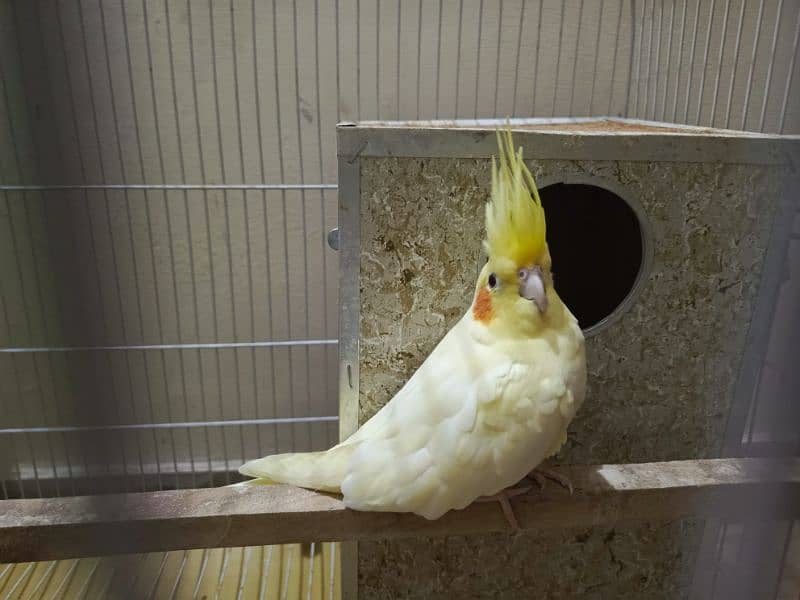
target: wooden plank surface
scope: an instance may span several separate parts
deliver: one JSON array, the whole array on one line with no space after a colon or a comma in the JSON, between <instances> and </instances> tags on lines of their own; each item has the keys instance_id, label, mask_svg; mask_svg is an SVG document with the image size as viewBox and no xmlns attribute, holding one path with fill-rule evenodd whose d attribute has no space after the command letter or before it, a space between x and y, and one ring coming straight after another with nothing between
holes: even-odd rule
<instances>
[{"instance_id":1,"label":"wooden plank surface","mask_svg":"<svg viewBox=\"0 0 800 600\"><path fill-rule=\"evenodd\" d=\"M220 488L112 495L0 501L0 563L45 560L125 553L304 542L466 534L505 531L509 528L497 503L476 503L461 511L452 511L434 522L409 514L356 512L347 509L337 497L288 486L237 486ZM576 488L573 495L553 484L512 501L522 529L558 528L638 520L668 520L690 516L712 516L725 519L784 518L800 516L800 458L699 460L638 464L561 467L556 470L570 478Z\"/></svg>"}]
</instances>

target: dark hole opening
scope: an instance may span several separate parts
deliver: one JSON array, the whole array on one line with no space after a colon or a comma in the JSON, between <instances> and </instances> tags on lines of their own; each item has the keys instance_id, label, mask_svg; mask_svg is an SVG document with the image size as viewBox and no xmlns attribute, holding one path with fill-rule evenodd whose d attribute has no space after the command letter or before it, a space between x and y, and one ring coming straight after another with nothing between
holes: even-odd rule
<instances>
[{"instance_id":1,"label":"dark hole opening","mask_svg":"<svg viewBox=\"0 0 800 600\"><path fill-rule=\"evenodd\" d=\"M642 264L643 248L640 224L634 210L620 197L608 190L593 185L560 183L541 188L540 193L547 220L547 239L552 258L555 286L559 295L579 321L581 328L586 329L606 318L617 308L632 290Z\"/></svg>"}]
</instances>

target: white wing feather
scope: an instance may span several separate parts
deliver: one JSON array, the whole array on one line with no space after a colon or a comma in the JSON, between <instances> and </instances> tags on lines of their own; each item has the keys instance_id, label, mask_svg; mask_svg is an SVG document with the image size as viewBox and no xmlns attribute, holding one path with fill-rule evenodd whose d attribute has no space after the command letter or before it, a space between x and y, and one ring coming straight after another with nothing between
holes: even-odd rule
<instances>
[{"instance_id":1,"label":"white wing feather","mask_svg":"<svg viewBox=\"0 0 800 600\"><path fill-rule=\"evenodd\" d=\"M501 349L478 342L469 329L474 326L468 313L446 336L396 396L355 434L341 445L353 448L341 486L345 505L358 510L413 512L430 519L437 518L449 510L463 508L482 495L490 495L517 482L560 446L565 436L566 427L577 409L570 383L582 381L579 371L583 364L582 355L575 361L556 360L542 340L526 340L521 347Z\"/></svg>"}]
</instances>

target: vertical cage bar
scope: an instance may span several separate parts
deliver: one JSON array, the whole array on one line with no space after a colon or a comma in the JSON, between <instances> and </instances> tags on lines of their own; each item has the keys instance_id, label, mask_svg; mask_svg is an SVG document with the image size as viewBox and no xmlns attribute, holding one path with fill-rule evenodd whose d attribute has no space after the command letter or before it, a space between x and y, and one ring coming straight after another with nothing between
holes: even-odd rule
<instances>
[{"instance_id":1,"label":"vertical cage bar","mask_svg":"<svg viewBox=\"0 0 800 600\"><path fill-rule=\"evenodd\" d=\"M595 41L594 54L594 60L591 85L589 97L590 97L589 104L588 115L594 114L593 112L599 55L601 34L602 33L603 19L605 4L605 0L601 0L600 7L600 14ZM613 94L614 78L614 72L616 64L616 49L617 45L615 41L615 50L612 62L612 74L610 80L609 96ZM577 60L577 51L576 58Z\"/></svg>"},{"instance_id":2,"label":"vertical cage bar","mask_svg":"<svg viewBox=\"0 0 800 600\"><path fill-rule=\"evenodd\" d=\"M375 38L376 50L375 73L376 109L376 119L381 120L380 91L380 83L381 39L381 16L380 12L381 4L381 0L375 0L376 10L376 34ZM293 7L296 12L296 0L293 0ZM297 54L295 51L295 60L297 60ZM295 35L296 33L296 26L295 28Z\"/></svg>"},{"instance_id":3,"label":"vertical cage bar","mask_svg":"<svg viewBox=\"0 0 800 600\"><path fill-rule=\"evenodd\" d=\"M542 21L542 7L544 0L539 0L538 8L539 7L537 19L537 38L534 65L533 79L532 102L531 116L537 116L536 106L537 84L539 73L539 61L541 41Z\"/></svg>"},{"instance_id":4,"label":"vertical cage bar","mask_svg":"<svg viewBox=\"0 0 800 600\"><path fill-rule=\"evenodd\" d=\"M649 72L649 57L650 39L645 45L645 39L647 8L647 0L643 0L642 5L642 23L640 35L637 70L638 72L637 80L636 99L633 115L638 118L643 118L643 113L640 107L640 102L643 98L646 105L647 98L646 95L646 90L648 79L643 62ZM645 61L645 48L648 49L647 61Z\"/></svg>"},{"instance_id":5,"label":"vertical cage bar","mask_svg":"<svg viewBox=\"0 0 800 600\"><path fill-rule=\"evenodd\" d=\"M624 6L624 2L620 0L616 30L614 36L614 46L610 84L608 96L608 104L607 115L612 116L612 104L614 96L620 35L622 23L622 18ZM626 86L625 110L627 113L630 90L630 79L632 76L632 65L635 42L635 20L631 19L631 33L632 37L628 73L628 83ZM633 0L630 2L633 6Z\"/></svg>"},{"instance_id":6,"label":"vertical cage bar","mask_svg":"<svg viewBox=\"0 0 800 600\"><path fill-rule=\"evenodd\" d=\"M629 102L626 106L626 116L630 117L638 115L639 91L641 80L641 68L643 47L644 25L644 4L642 4L642 17L640 21L641 25L639 29L638 42L638 53L636 50L637 34L636 36L637 22L636 0L631 0L631 13L632 43L630 58L630 67L632 83L628 87L632 92L632 98L629 90L628 100ZM636 71L635 80L633 78L633 63L635 58L636 64Z\"/></svg>"},{"instance_id":7,"label":"vertical cage bar","mask_svg":"<svg viewBox=\"0 0 800 600\"><path fill-rule=\"evenodd\" d=\"M574 116L574 98L575 94L576 78L579 46L582 28L582 21L584 5L584 0L581 0L579 7L578 19L576 35L572 68L569 108L569 116Z\"/></svg>"},{"instance_id":8,"label":"vertical cage bar","mask_svg":"<svg viewBox=\"0 0 800 600\"><path fill-rule=\"evenodd\" d=\"M675 88L673 100L672 115L671 121L675 122L677 118L677 110L680 85L680 69L682 65L682 60L686 26L686 19L688 0L684 0L680 28L680 40L678 46L678 60L679 70L676 75ZM691 63L689 66L689 71L691 71Z\"/></svg>"},{"instance_id":9,"label":"vertical cage bar","mask_svg":"<svg viewBox=\"0 0 800 600\"><path fill-rule=\"evenodd\" d=\"M773 36L769 58L765 85L759 121L758 131L764 131L767 105L772 81L772 77L775 60L776 51L779 34L783 4L783 0L779 0L778 3L773 31Z\"/></svg>"},{"instance_id":10,"label":"vertical cage bar","mask_svg":"<svg viewBox=\"0 0 800 600\"><path fill-rule=\"evenodd\" d=\"M719 99L719 94L720 82L724 56L723 52L725 47L730 8L730 0L726 0L723 16L722 30L721 31L719 49L717 62L718 66L716 70L711 110L711 115L709 121L709 125L714 126L715 122L716 111ZM733 73L737 69L734 61L733 68Z\"/></svg>"},{"instance_id":11,"label":"vertical cage bar","mask_svg":"<svg viewBox=\"0 0 800 600\"><path fill-rule=\"evenodd\" d=\"M499 10L497 32L496 59L495 70L494 100L492 116L497 118L497 110L499 86L500 60L501 48L502 19L503 17L503 1L500 0L499 5Z\"/></svg>"},{"instance_id":12,"label":"vertical cage bar","mask_svg":"<svg viewBox=\"0 0 800 600\"><path fill-rule=\"evenodd\" d=\"M397 0L397 16L396 39L396 50L395 97L396 110L395 115L396 120L400 120L400 95L401 97L400 88L401 52L401 42L402 3L401 0ZM418 43L416 53L419 61L420 48ZM378 27L380 27L380 23L378 23Z\"/></svg>"},{"instance_id":13,"label":"vertical cage bar","mask_svg":"<svg viewBox=\"0 0 800 600\"><path fill-rule=\"evenodd\" d=\"M212 71L214 94L215 117L221 177L223 182L227 182L227 172L224 158L225 154L223 146L218 77L218 64L216 48L215 24L213 16L213 0L209 0L208 7ZM231 297L234 297L231 236L229 218L229 196L227 190L222 190L222 196L227 248L229 278ZM217 374L219 408L221 419L225 413L225 406L223 398L222 369L220 351L216 348L215 355ZM238 378L239 368L238 355L234 349L234 359L236 375L235 380L237 407L237 415L241 415L242 410L240 385ZM215 342L220 342L219 329L219 307L214 301L214 336ZM226 483L229 483L230 459L226 443L224 449L225 470ZM206 225L208 229L209 243L209 255L213 255L212 248L213 244L210 227L210 221L207 215ZM242 454L244 454L243 433L243 427L239 425L239 438ZM232 310L233 329L235 338L237 329L235 310ZM213 260L210 264L212 282L215 280ZM221 432L224 439L226 429Z\"/></svg>"},{"instance_id":14,"label":"vertical cage bar","mask_svg":"<svg viewBox=\"0 0 800 600\"><path fill-rule=\"evenodd\" d=\"M556 46L557 50L556 65L554 74L551 116L555 118L559 75L562 50L562 44L565 15L565 4L563 1L560 5L560 16L558 38Z\"/></svg>"},{"instance_id":15,"label":"vertical cage bar","mask_svg":"<svg viewBox=\"0 0 800 600\"><path fill-rule=\"evenodd\" d=\"M265 160L261 112L260 90L258 62L258 48L255 21L256 23L255 10L256 0L252 1L251 12L253 27L253 58L256 104L256 121L258 133L259 170L260 182L265 179ZM270 340L274 338L273 324L272 297L270 293L272 280L271 269L271 259L269 246L267 192L263 189L261 193L263 216L263 225L266 260L266 292L269 334ZM271 390L273 402L273 417L277 417L278 413L277 407L276 376L274 356L274 347L269 348ZM339 51L338 10L338 0L336 6L337 74L337 100L340 92L340 84L338 62ZM277 426L273 426L274 450L278 450L278 443ZM258 399L256 394L256 418L259 418ZM337 101L337 120L339 117L339 105ZM259 441L259 451L261 446Z\"/></svg>"},{"instance_id":16,"label":"vertical cage bar","mask_svg":"<svg viewBox=\"0 0 800 600\"><path fill-rule=\"evenodd\" d=\"M647 106L645 106L645 112L648 118L655 120L658 101L658 94L661 65L661 41L663 34L663 0L659 3L660 9L658 17L658 35L656 39L656 44L654 56L655 58L655 65L651 79L653 79L652 110L648 111ZM653 9L653 19L655 22L655 0L654 0Z\"/></svg>"},{"instance_id":17,"label":"vertical cage bar","mask_svg":"<svg viewBox=\"0 0 800 600\"><path fill-rule=\"evenodd\" d=\"M418 9L418 16L417 23L418 27L417 46L417 56L416 72L417 76L416 87L416 108L415 117L418 121L420 118L420 101L421 79L421 64L422 42L422 10L423 0L419 0ZM400 0L398 0L398 15L400 10L399 8ZM319 58L317 52L317 63L319 63ZM319 83L318 86L318 99L319 97ZM319 181L323 180L322 175ZM399 89L399 82L398 84L398 91ZM398 54L400 52L398 48Z\"/></svg>"},{"instance_id":18,"label":"vertical cage bar","mask_svg":"<svg viewBox=\"0 0 800 600\"><path fill-rule=\"evenodd\" d=\"M778 133L784 134L786 112L789 98L790 90L792 86L797 55L798 53L798 40L800 37L800 10L798 10L792 47L792 53L789 66L788 76L784 92L779 119Z\"/></svg>"},{"instance_id":19,"label":"vertical cage bar","mask_svg":"<svg viewBox=\"0 0 800 600\"><path fill-rule=\"evenodd\" d=\"M736 79L738 72L738 65L741 47L741 36L743 29L746 0L741 0L740 10L738 20L737 31L735 41L735 47L731 78L728 93L725 115L725 129L730 128L732 102Z\"/></svg>"},{"instance_id":20,"label":"vertical cage bar","mask_svg":"<svg viewBox=\"0 0 800 600\"><path fill-rule=\"evenodd\" d=\"M797 521L790 521L787 530L780 557L780 566L775 580L775 584L772 592L769 597L774 598L778 598L783 577L786 567L789 561L788 552L792 542L794 527Z\"/></svg>"},{"instance_id":21,"label":"vertical cage bar","mask_svg":"<svg viewBox=\"0 0 800 600\"><path fill-rule=\"evenodd\" d=\"M134 129L138 156L140 178L144 182L144 155L140 132L139 109L136 99L130 43L129 29L126 10L122 5L122 20L128 76L128 81L130 88ZM140 331L143 331L143 310L141 290L138 274L138 260L134 241L133 222L130 199L126 194L126 218L128 225L128 234L131 241L131 255L134 271L134 286L138 319ZM156 476L159 488L161 488L161 464L156 435L153 430L153 439L156 458ZM146 487L145 472L140 441L136 435L139 462L143 491ZM126 361L129 387L133 389L130 354L126 352ZM132 399L131 406L132 416L136 421L137 417L136 402ZM127 344L127 332L123 321L122 326L123 343ZM147 391L148 403L152 408L152 398L148 380ZM144 356L144 361L146 376L149 381L147 362ZM143 201L147 202L147 196L145 192ZM124 169L122 177L127 177ZM153 412L151 407L151 417Z\"/></svg>"},{"instance_id":22,"label":"vertical cage bar","mask_svg":"<svg viewBox=\"0 0 800 600\"><path fill-rule=\"evenodd\" d=\"M463 10L463 0L459 0L459 14L458 23L457 46L455 85L455 94L453 118L458 118L459 114L458 107L459 109L460 83L462 47Z\"/></svg>"},{"instance_id":23,"label":"vertical cage bar","mask_svg":"<svg viewBox=\"0 0 800 600\"><path fill-rule=\"evenodd\" d=\"M512 116L516 117L517 100L519 77L521 46L523 24L524 26L524 20L526 1L523 0L521 4L520 15L520 19L517 38L515 61L514 80L512 102Z\"/></svg>"},{"instance_id":24,"label":"vertical cage bar","mask_svg":"<svg viewBox=\"0 0 800 600\"><path fill-rule=\"evenodd\" d=\"M742 115L740 129L745 130L749 108L749 103L751 94L757 54L760 38L765 0L760 0L754 33L754 38L750 62L749 66L747 83L742 110Z\"/></svg>"},{"instance_id":25,"label":"vertical cage bar","mask_svg":"<svg viewBox=\"0 0 800 600\"><path fill-rule=\"evenodd\" d=\"M234 79L234 107L237 131L240 170L239 175L241 181L245 181L245 157L243 143L243 135L240 103L238 57L236 40L235 17L233 0L231 0L230 9L233 71ZM229 206L226 201L225 211L226 231L228 235L228 257L229 281L231 296L231 313L234 339L239 339L239 321L236 315L236 309L233 299L236 295L233 278L233 248L230 224ZM247 192L242 190L241 195L243 204L246 254L246 265L248 276L248 290L252 299L253 288L252 271L252 258L249 229L249 217ZM237 399L237 418L242 419L244 415L241 387L239 355L240 349L233 349L235 369L235 383ZM239 427L240 438L241 460L244 461L246 457L244 441L245 435L244 427ZM254 320L254 303L250 302L251 324ZM227 182L227 174L223 172L223 181ZM252 358L254 354L254 348L248 350ZM222 153L222 140L220 136L220 150ZM298 98L298 113L299 111L299 96ZM306 181L301 176L301 181ZM256 339L254 334L251 339Z\"/></svg>"},{"instance_id":26,"label":"vertical cage bar","mask_svg":"<svg viewBox=\"0 0 800 600\"><path fill-rule=\"evenodd\" d=\"M663 98L661 114L660 120L663 122L666 118L667 102L669 94L669 82L672 64L672 42L674 30L675 4L678 0L673 0L670 4L670 14L668 30L668 42L666 55L667 57L665 83L665 88ZM676 76L676 87L677 85L677 74Z\"/></svg>"},{"instance_id":27,"label":"vertical cage bar","mask_svg":"<svg viewBox=\"0 0 800 600\"><path fill-rule=\"evenodd\" d=\"M361 36L360 17L361 13L360 6L360 0L356 0L356 89L356 119L360 121L362 117L361 108ZM275 68L277 72L277 42L276 40L274 50L276 59ZM275 2L278 0L273 0L273 23L275 18ZM277 34L273 27L273 37ZM277 73L276 74L277 81Z\"/></svg>"},{"instance_id":28,"label":"vertical cage bar","mask_svg":"<svg viewBox=\"0 0 800 600\"><path fill-rule=\"evenodd\" d=\"M6 116L10 141L14 160L16 174L20 181L24 181L25 179L14 120L11 113L11 99L9 92L5 69L1 60L0 63L0 86L2 89L2 97L4 101L6 109ZM24 70L24 65L19 38L18 29L15 33L17 50L19 54L18 59L21 77ZM17 13L15 4L11 2L10 6L12 13L12 20L15 26L17 25ZM28 126L32 127L32 121L29 120ZM24 86L20 85L24 94ZM30 110L28 107L28 115L30 115ZM27 108L28 103L25 102Z\"/></svg>"},{"instance_id":29,"label":"vertical cage bar","mask_svg":"<svg viewBox=\"0 0 800 600\"><path fill-rule=\"evenodd\" d=\"M483 0L480 0L479 5L478 27L478 31L476 47L476 67L475 76L474 113L473 115L476 120L478 117L478 98L480 74L481 55L482 45L483 17L483 11L484 5Z\"/></svg>"},{"instance_id":30,"label":"vertical cage bar","mask_svg":"<svg viewBox=\"0 0 800 600\"><path fill-rule=\"evenodd\" d=\"M318 177L321 182L324 178L323 153L321 126L321 97L320 74L319 31L318 6L319 0L315 0L315 40L314 51L315 65L316 109L318 117L317 138L317 156L319 167ZM327 301L329 288L328 283L328 264L325 234L327 226L327 216L325 190L319 189L320 213L320 249L323 267L323 298ZM328 352L327 347L323 347L322 351L323 357L322 361L323 387L323 403L327 398L329 383ZM420 69L419 61L421 49L422 5L422 0L420 0L419 11L418 53L417 76L417 118L419 118L419 91ZM322 315L322 327L326 338L330 335L327 309L323 306ZM326 426L326 441L329 446L331 441L328 435L329 430Z\"/></svg>"},{"instance_id":31,"label":"vertical cage bar","mask_svg":"<svg viewBox=\"0 0 800 600\"><path fill-rule=\"evenodd\" d=\"M703 101L706 73L708 66L708 59L710 47L714 12L715 4L715 0L711 0L708 19L708 25L706 31L706 35L703 54L703 66L701 70L701 75L698 93L697 112L695 120L695 125L699 125L700 123Z\"/></svg>"},{"instance_id":32,"label":"vertical cage bar","mask_svg":"<svg viewBox=\"0 0 800 600\"><path fill-rule=\"evenodd\" d=\"M644 95L642 109L637 111L639 118L647 118L647 108L649 101L652 76L653 33L655 18L655 0L651 0L651 9L649 21L647 48L647 58L646 62L647 72L644 84ZM646 4L643 8L643 19L646 14Z\"/></svg>"},{"instance_id":33,"label":"vertical cage bar","mask_svg":"<svg viewBox=\"0 0 800 600\"><path fill-rule=\"evenodd\" d=\"M339 0L335 0L334 11L335 40L336 52L336 105L337 123L341 122L341 95L340 72L340 43L339 20ZM254 55L254 64L256 53L256 35L255 18L253 19ZM261 129L259 126L259 149L263 164L263 154L261 137L262 137ZM253 0L252 15L255 17L255 0ZM263 170L262 172L261 180L264 181ZM260 109L257 104L257 111ZM256 84L256 90L259 88Z\"/></svg>"},{"instance_id":34,"label":"vertical cage bar","mask_svg":"<svg viewBox=\"0 0 800 600\"><path fill-rule=\"evenodd\" d=\"M171 84L171 96L175 123L181 181L186 181L185 166L181 128L178 108L172 34L172 24L169 6L169 0L164 0L165 25L167 32L167 44ZM164 205L167 221L167 229L170 242L170 257L173 293L173 300L175 304L176 331L178 344L182 344L184 340L181 312L181 302L178 296L177 268L175 262L174 239L169 207L167 201L167 193L164 191ZM184 350L179 350L178 355L184 414L186 419L190 420ZM186 435L191 468L191 481L192 487L196 487L197 482L196 478L197 472L194 448L191 431L187 431ZM189 234L187 244L189 255L189 271L193 285L195 276L191 234ZM187 224L189 220L188 205L188 191L183 189L183 196L186 207ZM210 462L210 443L206 439ZM162 165L162 179L166 178L165 173Z\"/></svg>"},{"instance_id":35,"label":"vertical cage bar","mask_svg":"<svg viewBox=\"0 0 800 600\"><path fill-rule=\"evenodd\" d=\"M255 311L256 301L255 295L256 291L253 279L253 267L250 232L249 199L245 193L244 201L245 244L247 248L247 271L248 285L250 292L250 339L256 340L256 315ZM264 152L263 145L261 141L261 128L260 99L258 89L258 61L256 47L256 17L255 0L253 0L250 9L250 18L253 30L253 84L255 88L256 102L256 125L258 132L259 165L261 169L261 181L264 180L263 170ZM253 399L255 419L260 419L258 385L258 369L256 365L256 348L250 348L250 368L253 374ZM256 425L256 446L259 456L263 454L264 450L261 438L261 427ZM239 152L242 169L242 180L244 180L244 152L242 148L240 132ZM318 0L314 0L314 19L315 27L319 20L319 7ZM241 124L240 109L237 109L237 124L241 132ZM321 129L322 125L319 121L320 112L318 108L317 113L317 132ZM231 19L231 36L235 41L236 35ZM315 43L318 38L319 32L315 31ZM242 456L242 460L246 460L248 456ZM318 144L322 147L322 139ZM268 297L267 302L272 302ZM266 192L262 192L263 197Z\"/></svg>"},{"instance_id":36,"label":"vertical cage bar","mask_svg":"<svg viewBox=\"0 0 800 600\"><path fill-rule=\"evenodd\" d=\"M301 182L305 180L305 164L303 150L300 110L298 34L297 33L298 25L296 0L293 0L293 16L295 71L294 69L296 98L295 121L297 129L299 169ZM304 328L306 339L310 336L309 294L310 287L307 239L307 211L305 190L300 190L301 201L303 270L304 290L305 294L304 301ZM303 348L304 353L306 406L308 415L312 412L310 385L310 353L308 345ZM311 446L313 437L311 423L307 427L309 447ZM378 19L378 27L380 27L380 19ZM288 280L288 265L287 267L287 282Z\"/></svg>"},{"instance_id":37,"label":"vertical cage bar","mask_svg":"<svg viewBox=\"0 0 800 600\"><path fill-rule=\"evenodd\" d=\"M277 15L276 10L276 0L273 0L272 6L273 12L273 47L274 85L276 97L276 120L278 139L278 149L279 169L281 181L285 180L285 167L283 158L282 125L280 106L280 91L278 75ZM294 379L293 356L290 349L288 353L288 369L289 397L294 399ZM290 338L292 330L291 305L288 285L285 285L285 302L287 314L287 329ZM289 279L288 250L288 240L285 230L283 239L284 261L284 272L287 283ZM287 220L287 208L286 191L281 189L282 219L285 227ZM296 448L295 429L292 425L290 429L292 450ZM292 404L291 416L295 416L294 405Z\"/></svg>"},{"instance_id":38,"label":"vertical cage bar","mask_svg":"<svg viewBox=\"0 0 800 600\"><path fill-rule=\"evenodd\" d=\"M217 48L213 12L213 2L209 1L208 5L211 34L211 54L213 63L215 110L217 125L217 142L219 146L220 164L223 182L228 183L228 173L222 158L224 151L222 143L222 117L220 113L220 93L217 53ZM230 291L231 305L231 319L234 339L239 339L239 321L236 316L236 309L233 303L233 299L236 294L233 281L233 247L231 231L230 204L230 197L227 192L223 190L223 199L228 260L228 287ZM242 146L241 123L238 88L239 82L239 73L236 57L236 39L235 34L233 4L231 4L230 16L233 35L232 39L234 86L234 107L236 115L241 176L244 181L244 151ZM244 414L242 402L242 387L239 375L241 371L239 367L239 348L234 348L233 353L233 360L235 373L234 384L236 391L236 410L237 418L242 418ZM241 460L244 460L244 426L239 425L239 446ZM222 390L220 387L220 411L223 411ZM229 456L225 455L226 471L231 470L228 462ZM222 385L222 376L221 371L217 382ZM252 271L249 262L250 258L248 253L248 272ZM245 207L248 200L243 196ZM219 341L218 332L214 336Z\"/></svg>"},{"instance_id":39,"label":"vertical cage bar","mask_svg":"<svg viewBox=\"0 0 800 600\"><path fill-rule=\"evenodd\" d=\"M436 78L435 101L435 118L439 120L440 114L440 92L441 70L442 33L442 21L443 3L441 0L438 4L439 8L438 13L438 22L437 29L438 33L437 44L436 67ZM457 93L457 85L456 87L456 95Z\"/></svg>"},{"instance_id":40,"label":"vertical cage bar","mask_svg":"<svg viewBox=\"0 0 800 600\"><path fill-rule=\"evenodd\" d=\"M738 566L742 564L742 557L744 553L745 547L745 541L748 537L749 531L751 528L750 524L746 523L742 523L741 526L739 541L734 564Z\"/></svg>"},{"instance_id":41,"label":"vertical cage bar","mask_svg":"<svg viewBox=\"0 0 800 600\"><path fill-rule=\"evenodd\" d=\"M761 385L765 367L765 365L761 363L758 367L755 380L755 384L750 395L748 406L748 416L746 422L746 445L750 446L753 442L758 403L758 391Z\"/></svg>"},{"instance_id":42,"label":"vertical cage bar","mask_svg":"<svg viewBox=\"0 0 800 600\"><path fill-rule=\"evenodd\" d=\"M697 43L699 24L700 5L698 2L695 7L695 13L693 26L691 46L689 60L688 77L687 81L684 108L684 113L683 122L688 124L689 114L689 108L694 70L694 60Z\"/></svg>"},{"instance_id":43,"label":"vertical cage bar","mask_svg":"<svg viewBox=\"0 0 800 600\"><path fill-rule=\"evenodd\" d=\"M199 159L198 163L202 181L207 182L204 158L204 154L199 114L199 106L195 52L194 31L191 0L187 0L187 20L188 24L193 102L195 117L195 124ZM208 244L208 254L210 277L212 316L214 339L218 341L218 325L216 299L217 298L212 247L212 240L209 221L209 204L208 191L203 189L203 207L206 229L205 233ZM224 413L221 392L221 378L219 349L214 349L215 363L218 382L219 407L221 417ZM225 468L225 481L229 484L229 462L225 430L220 431ZM211 457L209 452L209 476L213 479L213 470ZM196 325L199 336L198 306L195 306ZM202 353L198 349L198 364L202 365ZM189 222L188 201L186 199L186 207L187 223ZM203 401L204 413L206 410L205 396ZM191 248L191 227L189 227L190 244ZM196 286L193 293L197 302ZM205 395L201 387L201 394ZM206 413L203 418L208 418ZM201 372L201 383L203 377Z\"/></svg>"},{"instance_id":44,"label":"vertical cage bar","mask_svg":"<svg viewBox=\"0 0 800 600\"><path fill-rule=\"evenodd\" d=\"M147 58L154 123L159 169L162 181L166 181L166 173L163 155L161 129L156 97L154 70L154 63L152 57L152 46L149 28L149 17L147 7L147 0L142 0L145 38L147 50ZM162 306L160 288L158 283L155 253L151 251L151 267L154 284L158 335L161 344L165 344L164 327L161 306ZM161 350L159 356L164 379L165 397L165 406L168 421L173 422L170 396L167 378L167 370L165 353ZM169 243L169 261L174 275L173 239L169 214L167 192L162 189L162 197L166 213ZM179 486L177 455L174 430L170 428L170 443L172 454L176 488ZM150 211L148 194L145 194L145 209L149 243L153 246L152 217ZM155 421L155 415L151 401L151 413Z\"/></svg>"},{"instance_id":45,"label":"vertical cage bar","mask_svg":"<svg viewBox=\"0 0 800 600\"><path fill-rule=\"evenodd\" d=\"M720 529L715 547L713 564L714 566L714 571L711 582L710 598L715 598L716 594L716 588L721 566L721 557L724 545L724 542L727 536L728 523L723 523Z\"/></svg>"}]
</instances>

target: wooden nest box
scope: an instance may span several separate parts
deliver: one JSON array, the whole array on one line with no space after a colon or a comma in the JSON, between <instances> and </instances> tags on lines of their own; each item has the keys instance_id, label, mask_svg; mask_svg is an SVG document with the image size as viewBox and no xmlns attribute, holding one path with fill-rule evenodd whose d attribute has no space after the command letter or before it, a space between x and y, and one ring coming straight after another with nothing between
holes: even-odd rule
<instances>
[{"instance_id":1,"label":"wooden nest box","mask_svg":"<svg viewBox=\"0 0 800 600\"><path fill-rule=\"evenodd\" d=\"M633 463L740 455L743 431L768 336L796 204L799 139L620 119L514 120L509 124L538 184L546 213L556 289L578 318L587 336L590 391L555 462L566 464ZM491 155L498 153L494 131L504 120L341 124L338 130L341 265L341 386L343 435L352 431L390 399L470 305L477 272L482 265L483 209L489 193ZM405 593L401 579L386 581L380 564L415 565L441 560L435 578L459 587L458 593L498 593L509 580L524 587L516 592L558 591L565 597L577 597L594 583L583 577L600 577L602 597L618 597L642 588L638 578L610 584L624 559L656 589L685 589L702 538L702 520L647 523L621 530L610 526L563 531L510 544L507 538L459 539L440 545L419 540L371 543L360 550L360 583L372 592ZM459 576L465 572L481 573L482 581L472 588ZM584 542L580 551L569 550L576 540Z\"/></svg>"}]
</instances>

